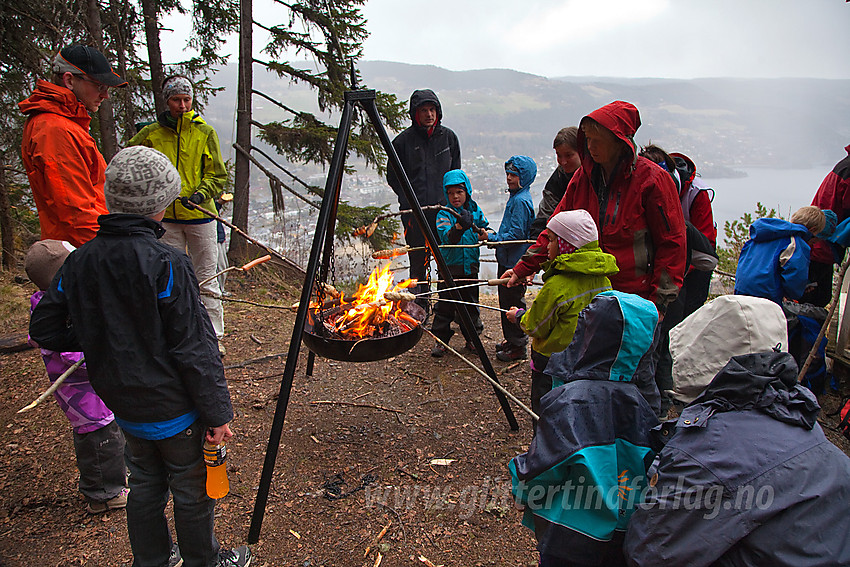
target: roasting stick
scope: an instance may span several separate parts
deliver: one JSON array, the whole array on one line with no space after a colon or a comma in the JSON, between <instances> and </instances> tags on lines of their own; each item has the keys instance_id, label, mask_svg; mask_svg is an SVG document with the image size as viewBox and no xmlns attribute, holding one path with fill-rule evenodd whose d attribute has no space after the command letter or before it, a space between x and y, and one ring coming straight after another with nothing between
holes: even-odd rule
<instances>
[{"instance_id":1,"label":"roasting stick","mask_svg":"<svg viewBox=\"0 0 850 567\"><path fill-rule=\"evenodd\" d=\"M484 377L497 389L513 401L535 421L539 420L539 416L496 381L479 368L472 362L435 335L427 327L421 327L427 332L440 344L447 348L451 352L456 355L473 369Z\"/></svg>"},{"instance_id":2,"label":"roasting stick","mask_svg":"<svg viewBox=\"0 0 850 567\"><path fill-rule=\"evenodd\" d=\"M406 214L412 213L412 209L407 209L396 212L388 213L377 216L369 225L365 225L357 228L353 231L352 236L360 236L365 235L367 238L372 236L377 228L378 222L385 219ZM420 208L423 210L443 210L453 215L459 219L460 215L458 212L448 207L440 205L427 205Z\"/></svg>"},{"instance_id":3,"label":"roasting stick","mask_svg":"<svg viewBox=\"0 0 850 567\"><path fill-rule=\"evenodd\" d=\"M207 283L230 271L238 270L243 272L248 270L255 266L266 262L271 259L271 255L266 255L249 262L242 266L232 266L227 268L200 282L198 286L202 286Z\"/></svg>"},{"instance_id":4,"label":"roasting stick","mask_svg":"<svg viewBox=\"0 0 850 567\"><path fill-rule=\"evenodd\" d=\"M508 310L482 304L441 298L428 298L429 301L440 301L472 306L494 310L504 313L508 313ZM418 296L407 292L384 292L384 298L390 301L414 301Z\"/></svg>"},{"instance_id":5,"label":"roasting stick","mask_svg":"<svg viewBox=\"0 0 850 567\"><path fill-rule=\"evenodd\" d=\"M54 393L65 380L69 376L75 372L85 361L85 357L82 357L58 377L49 388L42 393L38 398L26 406L20 409L17 413L23 413L34 408L48 397Z\"/></svg>"},{"instance_id":6,"label":"roasting stick","mask_svg":"<svg viewBox=\"0 0 850 567\"><path fill-rule=\"evenodd\" d=\"M396 299L388 298L393 301L404 300L412 301L418 297L430 295L441 292L474 287L479 287L487 285L492 286L496 286L505 284L510 280L507 278L503 278L499 279L492 279L475 283L458 286L450 288L445 288L440 290L423 292L418 294L414 294L407 292L387 292L383 295L387 297L387 294L407 294L403 297L400 297Z\"/></svg>"},{"instance_id":7,"label":"roasting stick","mask_svg":"<svg viewBox=\"0 0 850 567\"><path fill-rule=\"evenodd\" d=\"M427 250L428 246L414 247L405 246L392 249L380 250L373 252L371 256L374 259L390 259L404 255L411 251ZM484 246L497 246L534 243L537 241L529 240L514 240L512 241L502 241L494 242L484 241L474 244L439 245L438 248L476 248Z\"/></svg>"}]
</instances>

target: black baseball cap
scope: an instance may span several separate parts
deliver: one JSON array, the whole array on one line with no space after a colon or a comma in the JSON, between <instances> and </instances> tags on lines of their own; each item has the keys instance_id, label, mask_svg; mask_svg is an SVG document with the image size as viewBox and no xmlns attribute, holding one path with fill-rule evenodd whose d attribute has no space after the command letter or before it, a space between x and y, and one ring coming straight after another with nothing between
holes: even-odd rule
<instances>
[{"instance_id":1,"label":"black baseball cap","mask_svg":"<svg viewBox=\"0 0 850 567\"><path fill-rule=\"evenodd\" d=\"M126 81L112 70L111 66L103 54L95 48L78 44L73 44L62 49L53 61L53 71L58 74L69 72L76 74L82 74L100 83L113 87L123 87L127 85Z\"/></svg>"}]
</instances>

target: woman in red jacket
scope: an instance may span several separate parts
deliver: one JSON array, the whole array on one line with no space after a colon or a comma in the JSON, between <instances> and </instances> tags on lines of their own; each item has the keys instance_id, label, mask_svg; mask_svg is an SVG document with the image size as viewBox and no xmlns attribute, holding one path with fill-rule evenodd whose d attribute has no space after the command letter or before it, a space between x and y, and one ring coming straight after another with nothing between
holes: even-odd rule
<instances>
[{"instance_id":1,"label":"woman in red jacket","mask_svg":"<svg viewBox=\"0 0 850 567\"><path fill-rule=\"evenodd\" d=\"M662 315L670 303L674 301L682 284L686 266L686 240L684 219L675 186L670 176L649 160L637 155L634 135L640 125L639 109L627 102L615 101L592 112L581 120L578 136L578 144L582 159L582 166L573 176L562 199L553 215L565 210L585 209L592 215L598 226L602 250L616 257L620 272L610 278L614 289L635 294L653 301ZM522 259L502 276L510 278L509 286L515 285L538 271L546 255L540 254Z\"/></svg>"}]
</instances>

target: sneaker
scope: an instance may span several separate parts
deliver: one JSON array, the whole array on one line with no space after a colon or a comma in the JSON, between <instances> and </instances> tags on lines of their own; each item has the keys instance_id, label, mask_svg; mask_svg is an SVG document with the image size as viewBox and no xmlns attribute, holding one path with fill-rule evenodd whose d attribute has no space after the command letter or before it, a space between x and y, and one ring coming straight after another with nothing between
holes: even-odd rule
<instances>
[{"instance_id":1,"label":"sneaker","mask_svg":"<svg viewBox=\"0 0 850 567\"><path fill-rule=\"evenodd\" d=\"M505 362L527 359L527 350L525 345L521 346L510 345L504 349L497 352L496 356L498 360Z\"/></svg>"},{"instance_id":2,"label":"sneaker","mask_svg":"<svg viewBox=\"0 0 850 567\"><path fill-rule=\"evenodd\" d=\"M218 561L215 565L218 567L249 567L252 562L252 556L248 547L249 546L241 546L235 549L220 551Z\"/></svg>"},{"instance_id":3,"label":"sneaker","mask_svg":"<svg viewBox=\"0 0 850 567\"><path fill-rule=\"evenodd\" d=\"M495 348L496 352L500 352L504 350L511 345L510 344L507 340L506 340L496 343Z\"/></svg>"},{"instance_id":4,"label":"sneaker","mask_svg":"<svg viewBox=\"0 0 850 567\"><path fill-rule=\"evenodd\" d=\"M183 564L183 560L177 543L173 543L167 566L170 567L181 567Z\"/></svg>"},{"instance_id":5,"label":"sneaker","mask_svg":"<svg viewBox=\"0 0 850 567\"><path fill-rule=\"evenodd\" d=\"M129 488L124 488L118 495L106 501L94 502L88 502L86 506L86 512L89 514L99 514L107 512L114 509L121 509L126 507L127 501L127 497L129 493Z\"/></svg>"},{"instance_id":6,"label":"sneaker","mask_svg":"<svg viewBox=\"0 0 850 567\"><path fill-rule=\"evenodd\" d=\"M440 358L444 356L448 351L446 347L439 343L435 343L431 351L431 356L436 358Z\"/></svg>"}]
</instances>

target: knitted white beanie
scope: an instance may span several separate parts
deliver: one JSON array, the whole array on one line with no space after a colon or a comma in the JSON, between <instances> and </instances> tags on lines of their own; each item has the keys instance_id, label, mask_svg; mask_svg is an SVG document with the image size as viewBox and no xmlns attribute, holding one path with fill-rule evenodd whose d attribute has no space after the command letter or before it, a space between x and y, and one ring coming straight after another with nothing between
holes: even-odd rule
<instances>
[{"instance_id":1,"label":"knitted white beanie","mask_svg":"<svg viewBox=\"0 0 850 567\"><path fill-rule=\"evenodd\" d=\"M177 170L164 154L154 149L143 146L132 146L119 151L106 167L104 191L107 209L112 213L124 213L148 216L158 213L163 210L179 196L181 189L181 179Z\"/></svg>"},{"instance_id":2,"label":"knitted white beanie","mask_svg":"<svg viewBox=\"0 0 850 567\"><path fill-rule=\"evenodd\" d=\"M598 234L596 225L591 215L585 210L580 209L561 212L551 218L546 227L568 243L577 248L594 241L598 241Z\"/></svg>"}]
</instances>

